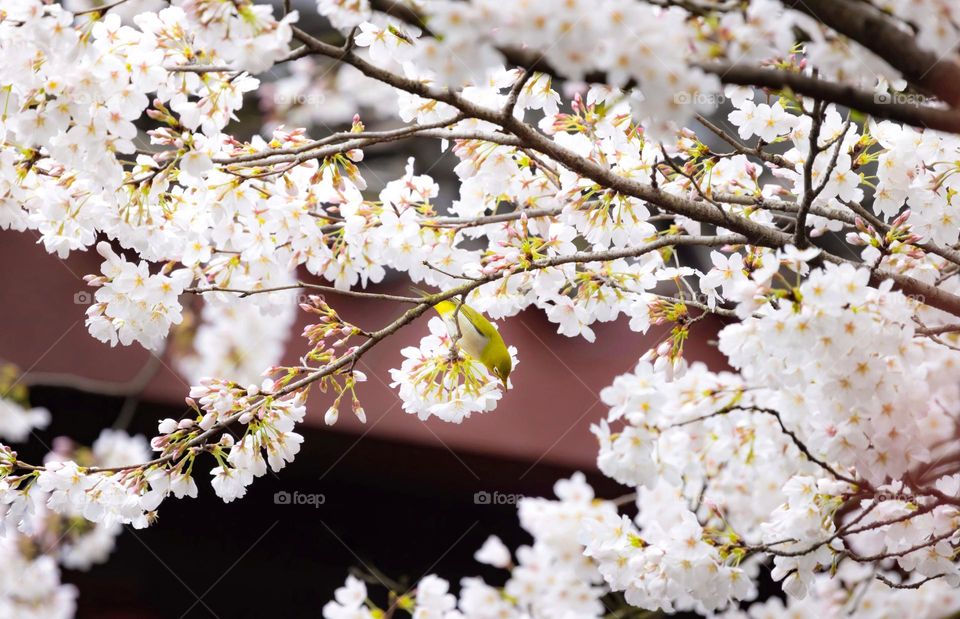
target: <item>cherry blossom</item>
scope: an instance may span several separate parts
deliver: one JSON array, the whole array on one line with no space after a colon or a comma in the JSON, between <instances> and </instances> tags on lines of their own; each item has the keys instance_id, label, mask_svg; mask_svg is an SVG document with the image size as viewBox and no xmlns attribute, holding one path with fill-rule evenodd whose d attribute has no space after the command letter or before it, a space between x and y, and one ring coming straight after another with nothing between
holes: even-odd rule
<instances>
[{"instance_id":1,"label":"cherry blossom","mask_svg":"<svg viewBox=\"0 0 960 619\"><path fill-rule=\"evenodd\" d=\"M421 340L419 347L407 347L402 352L405 360L399 369L391 370L392 386L398 387L404 410L423 419L435 416L447 422L460 423L474 413L484 413L494 409L503 395L502 386L499 379L492 375L482 363L459 349L441 319L435 316L428 324L430 334ZM515 349L510 347L511 357L515 368L517 362Z\"/></svg>"}]
</instances>

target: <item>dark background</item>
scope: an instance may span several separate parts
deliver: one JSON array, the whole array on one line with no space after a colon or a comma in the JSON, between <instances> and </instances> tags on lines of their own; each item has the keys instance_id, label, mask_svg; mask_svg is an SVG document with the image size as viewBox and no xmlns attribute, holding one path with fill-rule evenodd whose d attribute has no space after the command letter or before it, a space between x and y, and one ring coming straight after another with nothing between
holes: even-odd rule
<instances>
[{"instance_id":1,"label":"dark background","mask_svg":"<svg viewBox=\"0 0 960 619\"><path fill-rule=\"evenodd\" d=\"M352 569L375 570L405 586L432 572L458 586L461 577L481 575L494 585L504 582L505 572L475 562L472 555L489 535L498 534L511 549L532 540L519 526L515 506L475 504L474 493L481 491L552 497L554 481L570 475L572 470L542 463L503 459L357 436L304 425L296 430L306 436L300 455L277 476L270 473L254 482L244 498L225 505L209 488L209 459L198 459L195 477L199 487L198 499L168 499L159 508L159 522L145 530L125 529L110 560L85 572L64 570L64 580L79 586L78 618L320 617L322 608ZM63 389L34 388L32 404L48 407L54 415L50 428L37 434L47 443L63 434L89 445L102 428L111 425L122 401ZM152 435L158 418L180 415L181 410L146 404L140 406L130 432ZM324 505L276 505L273 498L277 491L324 494ZM601 498L612 498L630 491L596 472L585 472ZM37 461L43 456L43 447L19 450L26 460ZM383 604L385 588L368 584L372 598Z\"/></svg>"}]
</instances>

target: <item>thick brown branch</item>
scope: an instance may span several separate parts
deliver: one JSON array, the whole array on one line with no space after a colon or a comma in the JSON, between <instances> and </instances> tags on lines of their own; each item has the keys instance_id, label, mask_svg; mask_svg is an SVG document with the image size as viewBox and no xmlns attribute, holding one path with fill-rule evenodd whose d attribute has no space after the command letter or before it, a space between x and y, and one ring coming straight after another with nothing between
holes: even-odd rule
<instances>
[{"instance_id":1,"label":"thick brown branch","mask_svg":"<svg viewBox=\"0 0 960 619\"><path fill-rule=\"evenodd\" d=\"M852 0L783 0L785 5L808 15L873 52L902 74L904 78L925 91L932 93L953 107L960 105L960 65L949 49L942 50L942 55L920 48L914 35L867 2Z\"/></svg>"},{"instance_id":2,"label":"thick brown branch","mask_svg":"<svg viewBox=\"0 0 960 619\"><path fill-rule=\"evenodd\" d=\"M853 86L815 78L798 73L752 66L717 63L706 63L697 65L702 69L719 77L724 83L758 87L780 90L789 89L799 94L827 101L873 115L878 118L894 120L918 127L923 127L960 134L960 111L903 103L886 101L873 93L861 90Z\"/></svg>"}]
</instances>

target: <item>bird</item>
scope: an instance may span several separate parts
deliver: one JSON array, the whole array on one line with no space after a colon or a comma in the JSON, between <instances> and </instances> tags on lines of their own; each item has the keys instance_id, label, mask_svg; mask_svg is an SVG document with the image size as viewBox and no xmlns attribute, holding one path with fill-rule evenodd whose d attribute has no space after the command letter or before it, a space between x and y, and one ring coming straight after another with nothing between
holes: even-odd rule
<instances>
[{"instance_id":1,"label":"bird","mask_svg":"<svg viewBox=\"0 0 960 619\"><path fill-rule=\"evenodd\" d=\"M433 308L443 320L451 339L455 340L462 350L482 363L492 375L499 379L503 385L504 389L508 389L508 379L512 370L512 359L503 339L496 327L481 313L464 303L447 299L434 304ZM429 296L422 291L413 289L420 295Z\"/></svg>"}]
</instances>

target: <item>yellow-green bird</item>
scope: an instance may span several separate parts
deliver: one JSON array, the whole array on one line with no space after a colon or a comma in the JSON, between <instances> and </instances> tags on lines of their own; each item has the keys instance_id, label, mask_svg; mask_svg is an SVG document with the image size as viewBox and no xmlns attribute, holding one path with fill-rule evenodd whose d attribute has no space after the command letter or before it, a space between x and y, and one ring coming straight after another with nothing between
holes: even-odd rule
<instances>
[{"instance_id":1,"label":"yellow-green bird","mask_svg":"<svg viewBox=\"0 0 960 619\"><path fill-rule=\"evenodd\" d=\"M512 369L512 359L502 337L494 326L479 312L464 303L457 312L458 301L444 300L432 306L444 321L451 338L457 339L459 322L459 338L458 344L466 353L480 361L496 377L501 381L505 389Z\"/></svg>"}]
</instances>

